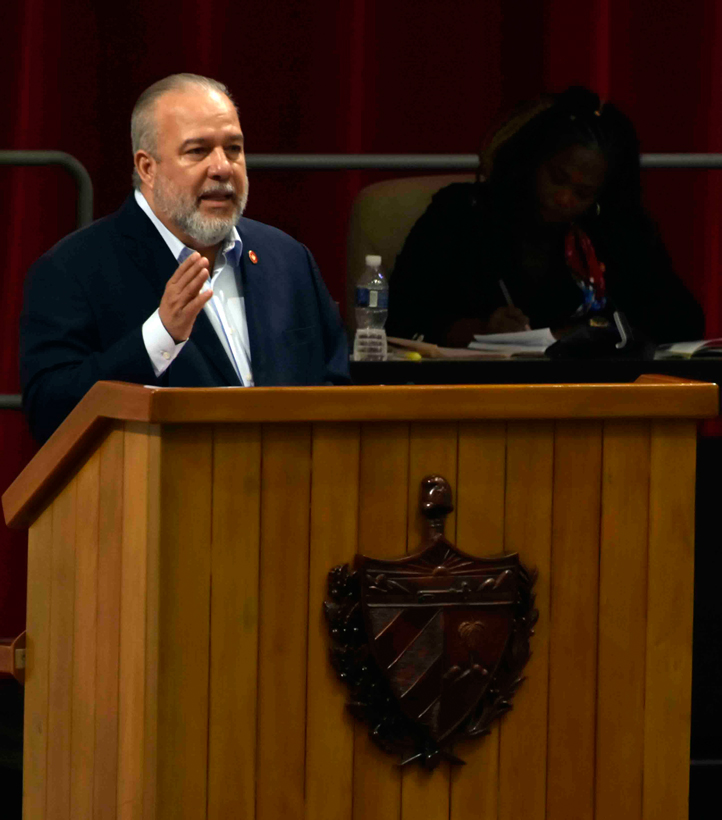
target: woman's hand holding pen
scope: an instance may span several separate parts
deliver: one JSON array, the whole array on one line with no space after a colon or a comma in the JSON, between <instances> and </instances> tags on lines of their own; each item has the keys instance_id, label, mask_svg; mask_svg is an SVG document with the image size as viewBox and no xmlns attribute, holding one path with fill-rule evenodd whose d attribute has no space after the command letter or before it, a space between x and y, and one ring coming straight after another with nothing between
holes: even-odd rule
<instances>
[{"instance_id":1,"label":"woman's hand holding pen","mask_svg":"<svg viewBox=\"0 0 722 820\"><path fill-rule=\"evenodd\" d=\"M474 319L470 318L458 319L450 326L443 341L445 345L452 347L465 347L473 340L475 335L481 335L493 333L504 333L524 331L530 329L529 320L521 310L513 306L498 307L487 319Z\"/></svg>"},{"instance_id":2,"label":"woman's hand holding pen","mask_svg":"<svg viewBox=\"0 0 722 820\"><path fill-rule=\"evenodd\" d=\"M518 308L512 305L506 305L496 309L487 319L484 334L518 332L530 330L529 318Z\"/></svg>"},{"instance_id":3,"label":"woman's hand holding pen","mask_svg":"<svg viewBox=\"0 0 722 820\"><path fill-rule=\"evenodd\" d=\"M499 279L498 284L507 304L493 311L487 319L473 319L469 318L459 319L452 324L446 335L445 344L452 347L465 347L473 340L475 335L483 335L497 333L509 333L527 331L531 329L528 317L513 304L508 288L503 280Z\"/></svg>"},{"instance_id":4,"label":"woman's hand holding pen","mask_svg":"<svg viewBox=\"0 0 722 820\"><path fill-rule=\"evenodd\" d=\"M487 322L487 328L484 332L487 334L497 333L520 332L530 330L530 325L528 317L519 309L515 307L508 289L503 279L499 279L498 284L506 302L506 306L498 308L491 314Z\"/></svg>"}]
</instances>

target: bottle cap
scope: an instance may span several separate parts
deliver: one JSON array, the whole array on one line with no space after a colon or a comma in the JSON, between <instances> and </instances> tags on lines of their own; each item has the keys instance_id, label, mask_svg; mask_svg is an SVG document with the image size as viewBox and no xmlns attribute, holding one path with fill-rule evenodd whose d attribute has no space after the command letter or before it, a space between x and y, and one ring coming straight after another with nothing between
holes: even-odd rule
<instances>
[{"instance_id":1,"label":"bottle cap","mask_svg":"<svg viewBox=\"0 0 722 820\"><path fill-rule=\"evenodd\" d=\"M382 259L381 255L374 255L368 254L370 255L366 255L365 260L366 265L373 266L377 266L381 265Z\"/></svg>"}]
</instances>

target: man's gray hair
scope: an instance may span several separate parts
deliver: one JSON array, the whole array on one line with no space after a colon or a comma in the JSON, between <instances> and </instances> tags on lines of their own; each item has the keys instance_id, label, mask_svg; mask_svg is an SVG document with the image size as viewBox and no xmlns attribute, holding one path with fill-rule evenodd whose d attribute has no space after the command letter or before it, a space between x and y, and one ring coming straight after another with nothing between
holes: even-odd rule
<instances>
[{"instance_id":1,"label":"man's gray hair","mask_svg":"<svg viewBox=\"0 0 722 820\"><path fill-rule=\"evenodd\" d=\"M146 89L139 97L134 107L131 117L131 137L133 157L139 149L146 151L157 160L157 125L155 117L155 104L160 97L171 91L184 90L193 86L224 94L235 105L234 101L228 89L223 83L207 77L190 73L177 73L169 76L156 82ZM134 188L140 188L141 180L137 171L134 167L133 174L133 184Z\"/></svg>"}]
</instances>

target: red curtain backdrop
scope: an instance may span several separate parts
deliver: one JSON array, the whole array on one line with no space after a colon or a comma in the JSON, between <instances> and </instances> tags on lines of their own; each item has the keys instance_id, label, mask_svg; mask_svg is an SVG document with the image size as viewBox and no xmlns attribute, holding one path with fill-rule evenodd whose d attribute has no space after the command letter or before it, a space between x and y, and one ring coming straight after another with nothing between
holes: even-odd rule
<instances>
[{"instance_id":1,"label":"red curtain backdrop","mask_svg":"<svg viewBox=\"0 0 722 820\"><path fill-rule=\"evenodd\" d=\"M487 125L519 100L574 83L589 84L633 116L645 152L722 152L722 12L717 0L475 0L383 0L286 0L278 5L255 0L141 0L116 4L82 0L26 0L3 7L5 92L0 123L0 148L63 149L81 159L94 181L96 218L116 209L130 190L129 115L136 97L150 82L175 71L193 71L225 80L237 97L249 152L474 152ZM17 326L23 278L30 262L74 227L75 197L72 182L58 169L1 169L0 231L5 256L0 287L0 392L17 392ZM259 172L252 174L248 215L284 229L311 247L335 299L344 302L346 223L351 201L360 188L381 175L356 172ZM721 335L719 218L722 195L722 171L645 171L648 206L659 222L678 271L705 306L709 335ZM0 633L15 634L24 624L24 537L0 528ZM32 446L19 413L0 412L0 491L5 488L31 454Z\"/></svg>"}]
</instances>

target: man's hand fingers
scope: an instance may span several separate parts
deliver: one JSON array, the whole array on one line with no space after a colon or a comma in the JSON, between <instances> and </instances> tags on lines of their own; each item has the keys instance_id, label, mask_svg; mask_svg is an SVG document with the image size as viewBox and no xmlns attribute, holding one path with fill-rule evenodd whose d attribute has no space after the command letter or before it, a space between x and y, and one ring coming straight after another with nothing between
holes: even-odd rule
<instances>
[{"instance_id":1,"label":"man's hand fingers","mask_svg":"<svg viewBox=\"0 0 722 820\"><path fill-rule=\"evenodd\" d=\"M181 309L190 303L200 292L204 284L209 278L209 274L207 268L202 268L191 278L190 278L178 292L177 297L177 303Z\"/></svg>"},{"instance_id":2,"label":"man's hand fingers","mask_svg":"<svg viewBox=\"0 0 722 820\"><path fill-rule=\"evenodd\" d=\"M162 323L173 339L178 342L188 338L198 313L212 296L211 288L200 292L209 277L208 259L195 252L180 265L174 274L168 281L159 309L159 315Z\"/></svg>"},{"instance_id":3,"label":"man's hand fingers","mask_svg":"<svg viewBox=\"0 0 722 820\"><path fill-rule=\"evenodd\" d=\"M200 294L204 285L208 280L208 270L200 270L186 285L182 290L177 293L174 301L176 309L180 312L185 312L194 299ZM204 301L204 305L213 294L213 290L209 288L203 292L203 295L210 294Z\"/></svg>"},{"instance_id":4,"label":"man's hand fingers","mask_svg":"<svg viewBox=\"0 0 722 820\"><path fill-rule=\"evenodd\" d=\"M201 259L199 252L194 252L182 262L168 281L169 285L171 283L176 284L191 267Z\"/></svg>"},{"instance_id":5,"label":"man's hand fingers","mask_svg":"<svg viewBox=\"0 0 722 820\"><path fill-rule=\"evenodd\" d=\"M195 262L189 266L173 284L181 291L191 282L195 279L199 272L203 270L208 271L209 265L207 258L199 256L197 256Z\"/></svg>"},{"instance_id":6,"label":"man's hand fingers","mask_svg":"<svg viewBox=\"0 0 722 820\"><path fill-rule=\"evenodd\" d=\"M213 295L213 292L211 288L199 294L190 302L186 306L185 311L186 315L193 316L194 319L200 312Z\"/></svg>"},{"instance_id":7,"label":"man's hand fingers","mask_svg":"<svg viewBox=\"0 0 722 820\"><path fill-rule=\"evenodd\" d=\"M172 286L167 286L162 301L170 308L174 310L179 310L193 298L194 298L203 286L203 284L208 278L208 273L206 269L200 269L194 273L194 275L182 284L178 283Z\"/></svg>"}]
</instances>

